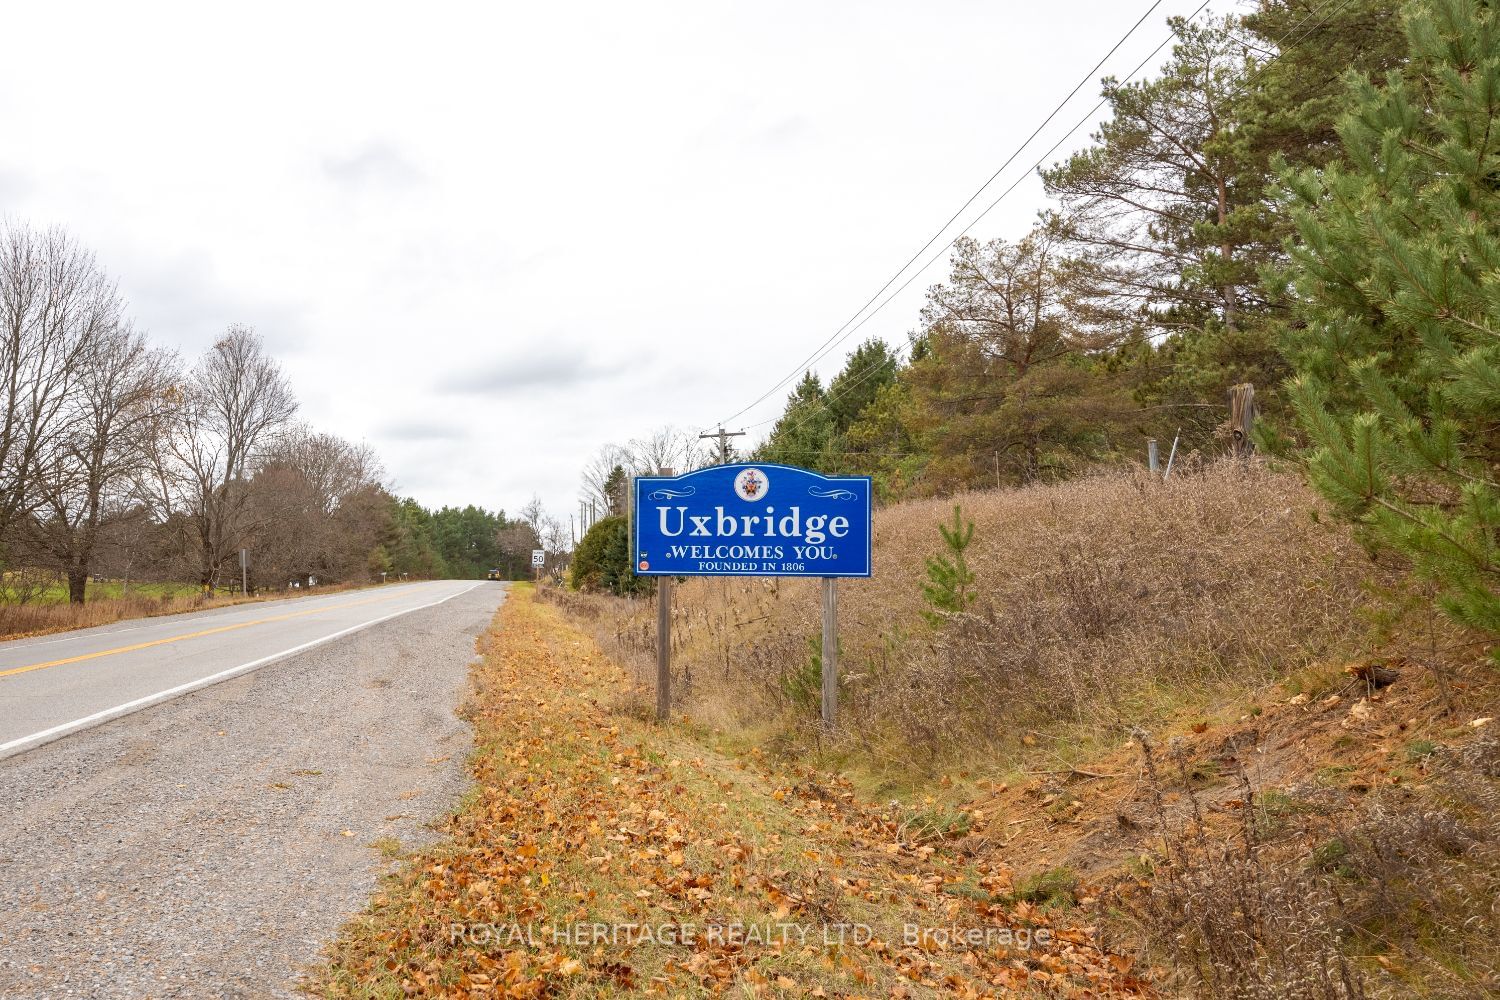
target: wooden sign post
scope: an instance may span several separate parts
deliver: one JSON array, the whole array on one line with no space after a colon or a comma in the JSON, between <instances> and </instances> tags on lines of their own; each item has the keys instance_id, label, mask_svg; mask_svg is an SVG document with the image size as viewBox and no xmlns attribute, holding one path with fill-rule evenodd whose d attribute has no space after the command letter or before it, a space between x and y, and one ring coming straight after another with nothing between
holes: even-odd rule
<instances>
[{"instance_id":1,"label":"wooden sign post","mask_svg":"<svg viewBox=\"0 0 1500 1000\"><path fill-rule=\"evenodd\" d=\"M663 722L670 717L670 680L672 576L662 576L657 581L656 719ZM670 477L674 474L672 469L664 468L659 471L660 476Z\"/></svg>"},{"instance_id":2,"label":"wooden sign post","mask_svg":"<svg viewBox=\"0 0 1500 1000\"><path fill-rule=\"evenodd\" d=\"M670 577L662 577L657 584L656 719L663 722L670 716L670 669L672 581Z\"/></svg>"},{"instance_id":3,"label":"wooden sign post","mask_svg":"<svg viewBox=\"0 0 1500 1000\"><path fill-rule=\"evenodd\" d=\"M821 707L822 723L825 730L830 733L837 729L838 709L838 655L837 632L837 578L825 576L822 580L822 602Z\"/></svg>"}]
</instances>

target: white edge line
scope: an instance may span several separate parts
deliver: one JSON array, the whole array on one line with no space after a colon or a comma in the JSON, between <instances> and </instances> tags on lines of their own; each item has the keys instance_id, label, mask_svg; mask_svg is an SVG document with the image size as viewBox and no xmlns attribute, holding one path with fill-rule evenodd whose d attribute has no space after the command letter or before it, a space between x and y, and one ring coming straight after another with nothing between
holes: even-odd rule
<instances>
[{"instance_id":1,"label":"white edge line","mask_svg":"<svg viewBox=\"0 0 1500 1000\"><path fill-rule=\"evenodd\" d=\"M217 683L353 633L401 616L434 607L454 598L469 593L485 581L479 581L462 590L427 604L398 611L358 624L279 652L109 708L82 718L0 744L0 758L9 757L87 728L110 721L176 697Z\"/></svg>"}]
</instances>

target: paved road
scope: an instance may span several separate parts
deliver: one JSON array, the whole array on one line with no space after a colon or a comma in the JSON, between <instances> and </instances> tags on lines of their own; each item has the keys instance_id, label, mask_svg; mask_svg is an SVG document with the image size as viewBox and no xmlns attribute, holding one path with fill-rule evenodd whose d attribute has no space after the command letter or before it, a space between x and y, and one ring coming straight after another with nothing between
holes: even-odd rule
<instances>
[{"instance_id":1,"label":"paved road","mask_svg":"<svg viewBox=\"0 0 1500 1000\"><path fill-rule=\"evenodd\" d=\"M198 613L140 620L34 639L0 642L0 759L250 670L377 623L445 601L480 585L469 581L440 581L387 586L377 589L238 606Z\"/></svg>"},{"instance_id":2,"label":"paved road","mask_svg":"<svg viewBox=\"0 0 1500 1000\"><path fill-rule=\"evenodd\" d=\"M404 586L158 620L0 646L0 671L34 667L0 677L0 723L24 740L37 731L244 667L241 673L0 759L0 999L225 1000L294 996L295 981L347 918L365 906L391 847L409 848L437 835L428 825L452 807L469 784L464 765L473 737L459 714L476 643L504 596L503 585L452 582ZM254 668L246 666L309 643L317 644ZM28 713L18 725L11 706ZM47 689L61 704L49 708Z\"/></svg>"}]
</instances>

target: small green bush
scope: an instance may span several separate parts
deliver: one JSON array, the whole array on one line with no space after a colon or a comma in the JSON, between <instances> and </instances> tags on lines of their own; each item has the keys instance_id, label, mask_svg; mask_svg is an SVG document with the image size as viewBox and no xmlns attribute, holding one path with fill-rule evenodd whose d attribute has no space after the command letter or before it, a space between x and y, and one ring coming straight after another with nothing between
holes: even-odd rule
<instances>
[{"instance_id":1,"label":"small green bush","mask_svg":"<svg viewBox=\"0 0 1500 1000\"><path fill-rule=\"evenodd\" d=\"M1072 905L1076 900L1077 878L1073 871L1066 867L1057 867L1034 874L1017 882L1011 896L1012 901L1023 901L1042 906L1057 905Z\"/></svg>"},{"instance_id":2,"label":"small green bush","mask_svg":"<svg viewBox=\"0 0 1500 1000\"><path fill-rule=\"evenodd\" d=\"M807 636L808 657L799 665L785 671L779 679L778 686L783 697L793 705L802 710L816 710L821 706L822 694L822 635Z\"/></svg>"},{"instance_id":3,"label":"small green bush","mask_svg":"<svg viewBox=\"0 0 1500 1000\"><path fill-rule=\"evenodd\" d=\"M570 578L571 586L578 591L606 591L620 596L649 593L655 588L650 577L638 577L633 573L628 527L624 516L616 515L600 519L585 535L574 552Z\"/></svg>"}]
</instances>

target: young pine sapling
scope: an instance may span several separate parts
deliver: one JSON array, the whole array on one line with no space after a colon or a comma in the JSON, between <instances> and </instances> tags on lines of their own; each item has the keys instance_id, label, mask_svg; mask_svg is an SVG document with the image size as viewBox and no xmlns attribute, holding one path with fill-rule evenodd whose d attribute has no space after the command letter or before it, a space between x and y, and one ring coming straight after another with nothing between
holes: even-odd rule
<instances>
[{"instance_id":1,"label":"young pine sapling","mask_svg":"<svg viewBox=\"0 0 1500 1000\"><path fill-rule=\"evenodd\" d=\"M952 525L940 524L939 529L946 551L926 560L927 583L923 584L923 594L931 608L922 614L935 627L941 626L949 616L965 612L973 602L972 589L976 578L967 565L965 552L972 543L974 528L973 521L965 523L962 518L960 505L954 505Z\"/></svg>"}]
</instances>

